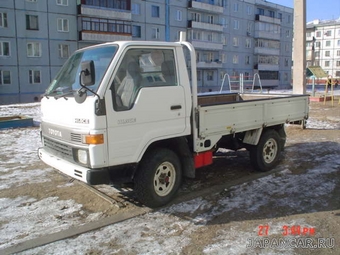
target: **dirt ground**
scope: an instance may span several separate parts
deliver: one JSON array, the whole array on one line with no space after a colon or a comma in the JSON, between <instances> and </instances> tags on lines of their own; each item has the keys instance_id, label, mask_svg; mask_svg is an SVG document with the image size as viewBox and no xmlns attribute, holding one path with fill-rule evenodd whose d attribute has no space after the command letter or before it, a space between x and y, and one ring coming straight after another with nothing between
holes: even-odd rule
<instances>
[{"instance_id":1,"label":"dirt ground","mask_svg":"<svg viewBox=\"0 0 340 255\"><path fill-rule=\"evenodd\" d=\"M258 229L265 225L277 229L270 237L280 237L278 229L283 228L282 223L287 221L299 224L299 220L303 215L304 223L314 228L316 236L322 238L336 238L336 248L330 249L294 249L295 254L340 254L340 184L339 177L340 165L335 164L334 168L338 170L328 175L329 180L336 185L332 193L322 197L326 203L314 203L309 197L304 200L303 192L307 189L311 192L318 186L302 187L299 197L303 206L299 207L292 207L284 205L263 206L254 213L242 212L236 209L220 215L212 219L207 226L191 235L191 243L184 248L181 254L201 254L203 249L214 239L218 238L216 232L222 235L226 231L233 231L236 237L253 229L253 238L265 229ZM287 143L280 165L289 167L292 174L297 175L304 173L318 163L317 157L331 155L340 156L340 106L336 100L333 107L329 101L325 104L317 102L310 102L310 118L315 122L329 123L333 128L308 126L304 130L297 126L288 125L286 129L287 135ZM48 177L54 181L19 186L15 189L2 189L0 198L14 198L22 196L34 197L39 200L50 197L58 197L62 200L73 199L77 203L82 204L82 214L77 216L85 218L92 213L100 213L102 218L136 208L142 207L134 198L133 192L128 186L121 189L121 193L109 186L101 185L95 187L118 201L113 203L100 196L86 186L49 168ZM222 188L227 184L238 183L239 180L256 179L258 174L251 168L247 151L229 152L227 156L216 157L214 164L198 170L196 178L185 180L174 203L201 196L213 204L218 202L221 196L233 196L232 189ZM257 248L255 254L274 254L269 250ZM40 162L31 167L45 169L44 163ZM7 161L6 155L1 155L1 161ZM278 198L282 199L282 194L277 194ZM185 214L180 216L186 218Z\"/></svg>"}]
</instances>

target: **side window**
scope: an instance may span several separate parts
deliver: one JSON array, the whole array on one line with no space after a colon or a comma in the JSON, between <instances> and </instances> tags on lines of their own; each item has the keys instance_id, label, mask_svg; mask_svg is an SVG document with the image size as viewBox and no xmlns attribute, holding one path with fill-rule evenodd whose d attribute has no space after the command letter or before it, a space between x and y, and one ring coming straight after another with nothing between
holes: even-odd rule
<instances>
[{"instance_id":1,"label":"side window","mask_svg":"<svg viewBox=\"0 0 340 255\"><path fill-rule=\"evenodd\" d=\"M111 85L111 90L114 108L115 111L124 111L133 108L135 102L141 89L149 89L153 87L158 87L177 86L177 75L174 55L174 51L171 49L146 49L129 49L120 63L113 81Z\"/></svg>"}]
</instances>

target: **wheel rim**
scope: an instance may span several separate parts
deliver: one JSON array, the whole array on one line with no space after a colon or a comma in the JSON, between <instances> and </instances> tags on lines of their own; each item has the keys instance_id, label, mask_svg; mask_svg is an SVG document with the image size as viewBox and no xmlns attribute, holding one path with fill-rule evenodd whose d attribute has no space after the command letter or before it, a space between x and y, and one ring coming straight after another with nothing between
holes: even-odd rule
<instances>
[{"instance_id":1,"label":"wheel rim","mask_svg":"<svg viewBox=\"0 0 340 255\"><path fill-rule=\"evenodd\" d=\"M154 178L154 189L157 195L161 196L165 196L169 194L172 190L174 186L176 177L176 171L174 165L169 162L165 162L158 166Z\"/></svg>"},{"instance_id":2,"label":"wheel rim","mask_svg":"<svg viewBox=\"0 0 340 255\"><path fill-rule=\"evenodd\" d=\"M272 138L271 138L269 139L268 139L263 148L263 156L264 162L268 164L272 163L275 159L277 154L278 148L278 146L276 140Z\"/></svg>"}]
</instances>

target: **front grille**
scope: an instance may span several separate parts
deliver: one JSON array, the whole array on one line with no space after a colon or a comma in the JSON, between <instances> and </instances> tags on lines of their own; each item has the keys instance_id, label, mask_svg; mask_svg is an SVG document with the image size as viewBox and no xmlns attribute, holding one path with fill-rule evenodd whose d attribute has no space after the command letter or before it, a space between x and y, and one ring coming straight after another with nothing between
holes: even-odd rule
<instances>
[{"instance_id":1,"label":"front grille","mask_svg":"<svg viewBox=\"0 0 340 255\"><path fill-rule=\"evenodd\" d=\"M56 152L66 158L70 160L74 160L73 159L72 147L68 145L64 144L54 140L44 137L44 146L48 148L50 150Z\"/></svg>"},{"instance_id":2,"label":"front grille","mask_svg":"<svg viewBox=\"0 0 340 255\"><path fill-rule=\"evenodd\" d=\"M81 134L79 134L71 133L71 141L78 143L82 143L82 138Z\"/></svg>"}]
</instances>

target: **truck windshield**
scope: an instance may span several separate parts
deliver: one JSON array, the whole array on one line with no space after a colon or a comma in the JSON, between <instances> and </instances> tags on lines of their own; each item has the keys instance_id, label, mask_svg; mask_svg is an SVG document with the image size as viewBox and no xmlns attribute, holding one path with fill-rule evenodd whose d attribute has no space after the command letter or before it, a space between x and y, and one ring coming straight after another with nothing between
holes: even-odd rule
<instances>
[{"instance_id":1,"label":"truck windshield","mask_svg":"<svg viewBox=\"0 0 340 255\"><path fill-rule=\"evenodd\" d=\"M84 61L88 61L92 60L94 62L95 72L95 84L89 87L92 91L96 92L103 77L108 67L116 52L118 47L110 45L112 46L106 46L84 50L75 52L67 61L63 66L50 85L47 89L45 95L57 95L64 96L68 95L72 96L73 92L81 88L79 81L79 75L81 71L81 63Z\"/></svg>"}]
</instances>

